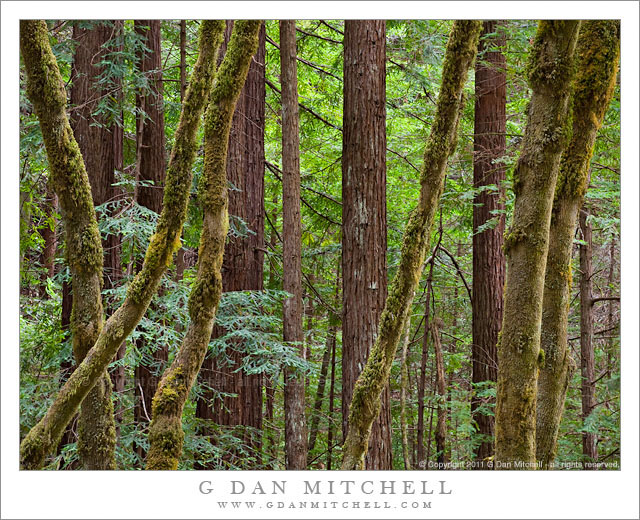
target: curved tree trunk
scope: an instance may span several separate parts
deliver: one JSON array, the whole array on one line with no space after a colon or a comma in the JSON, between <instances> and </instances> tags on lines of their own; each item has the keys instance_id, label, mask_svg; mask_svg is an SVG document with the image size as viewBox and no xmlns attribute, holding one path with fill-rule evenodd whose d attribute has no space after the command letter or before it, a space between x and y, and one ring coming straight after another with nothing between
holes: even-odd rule
<instances>
[{"instance_id":1,"label":"curved tree trunk","mask_svg":"<svg viewBox=\"0 0 640 520\"><path fill-rule=\"evenodd\" d=\"M179 239L186 213L192 177L192 167L197 148L196 135L203 109L215 75L216 55L222 36L223 25L214 21L205 21L202 26L199 55L183 107L167 172L163 210L149 245L143 266L130 285L124 302L106 322L100 331L102 308L96 304L81 316L83 327L76 330L83 336L97 337L93 346L59 392L43 418L31 429L20 445L20 460L22 469L39 469L43 464L46 456L55 450L65 429L79 406L105 370L120 346L141 319L160 283L160 279L179 244ZM49 44L46 23L42 21L21 20L20 46L27 73L27 89L40 121L55 186L63 212L63 220L67 229L69 265L79 265L76 279L87 285L82 294L86 302L98 302L102 275L102 250L88 181L78 146L74 139L65 113L66 95L59 70Z\"/></svg>"},{"instance_id":2,"label":"curved tree trunk","mask_svg":"<svg viewBox=\"0 0 640 520\"><path fill-rule=\"evenodd\" d=\"M377 337L366 364L356 384L349 414L349 432L343 448L343 470L363 468L373 422L379 414L381 405L381 394L387 382L400 337L405 326L422 272L434 216L444 185L445 168L449 157L455 147L458 122L462 98L462 90L470 67L475 57L479 35L482 27L481 21L454 21L446 51L440 92L433 126L425 148L423 165L420 178L421 188L418 204L411 214L404 233L399 267L390 289L380 321Z\"/></svg>"},{"instance_id":3,"label":"curved tree trunk","mask_svg":"<svg viewBox=\"0 0 640 520\"><path fill-rule=\"evenodd\" d=\"M498 349L498 374L496 423L496 467L503 469L535 469L536 397L538 372L544 361L540 351L540 334L544 277L548 247L550 218L561 153L566 143L567 121L574 53L580 21L541 21L532 49L529 70L529 82L533 90L522 152L514 172L514 189L516 196L513 221L505 237L505 250L508 262L504 301L504 317Z\"/></svg>"},{"instance_id":4,"label":"curved tree trunk","mask_svg":"<svg viewBox=\"0 0 640 520\"><path fill-rule=\"evenodd\" d=\"M344 48L344 96L342 174L342 240L343 308L342 389L343 439L348 435L348 414L355 383L363 368L377 334L379 321L387 294L387 268L386 261L387 239L386 204L386 69L386 45L385 36L386 22L382 20L346 20L345 25ZM391 440L390 394L387 382L383 391L381 412L373 425L365 462L366 469L390 470L392 465Z\"/></svg>"},{"instance_id":5,"label":"curved tree trunk","mask_svg":"<svg viewBox=\"0 0 640 520\"><path fill-rule=\"evenodd\" d=\"M551 220L549 246L545 277L541 337L541 348L545 353L545 362L540 372L538 383L536 431L536 458L546 470L553 461L556 455L558 431L563 413L566 392L574 365L567 344L567 332L571 285L571 265L574 235L576 230L578 215L588 185L589 165L597 133L613 94L618 69L620 50L620 21L610 20L590 20L582 23L576 51L576 76L573 100L572 137L562 156Z\"/></svg>"},{"instance_id":6,"label":"curved tree trunk","mask_svg":"<svg viewBox=\"0 0 640 520\"><path fill-rule=\"evenodd\" d=\"M199 189L199 196L204 212L199 252L197 276L189 298L189 310L190 322L180 349L170 367L165 371L153 400L153 408L146 468L152 470L176 470L182 452L184 433L182 427L182 412L192 386L204 359L211 336L216 312L222 290L221 267L228 227L226 166L229 136L235 105L245 82L251 59L257 49L260 20L236 21L225 57L219 69L215 86L211 93L205 119L205 153L203 173Z\"/></svg>"},{"instance_id":7,"label":"curved tree trunk","mask_svg":"<svg viewBox=\"0 0 640 520\"><path fill-rule=\"evenodd\" d=\"M475 85L476 96L474 124L474 188L478 191L474 198L473 211L473 256L472 345L472 382L476 385L497 380L497 341L502 322L505 257L502 249L505 224L505 216L495 212L505 210L504 197L505 164L497 160L506 154L506 59L500 48L506 44L503 29L496 20L483 22L483 35L496 34L481 39L479 47L479 59L476 64ZM474 469L485 469L482 461L493 455L494 417L478 409L492 401L477 397L478 387L473 392L471 404L472 417L481 440L474 455L479 464L474 465ZM494 218L498 219L497 225L480 232L478 228ZM486 189L493 184L497 189Z\"/></svg>"}]
</instances>

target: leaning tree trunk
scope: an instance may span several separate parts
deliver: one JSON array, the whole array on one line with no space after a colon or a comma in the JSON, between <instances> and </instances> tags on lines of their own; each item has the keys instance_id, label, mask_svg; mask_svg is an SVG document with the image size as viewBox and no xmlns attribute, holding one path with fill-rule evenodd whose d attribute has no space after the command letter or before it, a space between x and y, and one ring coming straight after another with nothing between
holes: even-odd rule
<instances>
[{"instance_id":1,"label":"leaning tree trunk","mask_svg":"<svg viewBox=\"0 0 640 520\"><path fill-rule=\"evenodd\" d=\"M467 77L467 73L475 57L479 35L482 25L480 21L454 21L447 47L443 69L441 90L438 99L433 127L426 144L420 180L421 188L418 204L411 214L404 233L399 267L391 286L381 318L377 337L366 364L356 384L349 414L349 432L344 444L342 470L362 469L373 422L380 412L382 391L387 383L399 340L409 315L416 288L420 280L434 216L444 185L444 177L447 161L455 146L459 115L462 102L462 90Z\"/></svg>"},{"instance_id":2,"label":"leaning tree trunk","mask_svg":"<svg viewBox=\"0 0 640 520\"><path fill-rule=\"evenodd\" d=\"M175 143L167 171L163 210L149 245L143 266L130 285L124 302L106 322L100 331L102 308L96 304L81 315L85 327L77 329L83 337L89 335L97 337L93 346L59 392L43 418L31 429L20 445L20 460L22 469L37 469L42 467L46 456L55 450L65 429L81 403L100 378L120 346L141 319L160 283L160 279L179 244L180 235L186 215L192 177L192 167L197 149L196 135L203 109L215 75L216 56L224 25L214 21L204 21L202 25L199 56L192 77L176 132ZM78 265L79 276L75 278L86 284L86 302L98 301L102 271L102 250L88 181L80 153L65 114L66 94L58 66L49 44L46 22L26 20L21 22L20 46L27 73L27 90L40 121L55 188L61 203L64 224L67 228L69 265Z\"/></svg>"},{"instance_id":3,"label":"leaning tree trunk","mask_svg":"<svg viewBox=\"0 0 640 520\"><path fill-rule=\"evenodd\" d=\"M295 21L284 20L280 22L280 46L282 97L283 228L283 289L292 295L284 301L283 326L283 338L285 342L298 342L299 355L304 358L302 318L301 242L300 184L299 129L296 53L296 34ZM305 469L308 449L305 419L304 377L285 367L284 373L285 381L284 393L286 468L296 470Z\"/></svg>"},{"instance_id":4,"label":"leaning tree trunk","mask_svg":"<svg viewBox=\"0 0 640 520\"><path fill-rule=\"evenodd\" d=\"M265 96L265 31L263 26L260 31L258 49L251 63L245 84L236 105L230 133L227 163L227 179L234 189L229 192L229 215L243 221L247 228L246 233L230 234L226 241L222 270L223 292L242 291L261 291L263 286L264 230L264 162ZM237 467L249 469L260 461L261 441L252 432L262 430L262 395L263 379L262 374L248 374L238 369L243 363L247 350L238 339L233 348L227 348L225 354L216 358L206 357L198 378L216 391L231 394L219 398L221 402L212 402L213 392L206 390L196 403L196 417L211 420L217 424L227 427L242 425L255 429L243 438L244 446L256 457L249 457L253 462L244 462L248 458L234 452L227 452L224 456ZM227 331L218 326L214 326L213 337L223 336ZM226 32L230 35L232 25L228 20ZM202 433L209 433L205 427Z\"/></svg>"},{"instance_id":5,"label":"leaning tree trunk","mask_svg":"<svg viewBox=\"0 0 640 520\"><path fill-rule=\"evenodd\" d=\"M379 321L387 294L386 177L386 112L385 75L386 53L385 36L386 22L382 20L346 20L345 25L344 50L344 96L342 174L342 246L343 299L342 398L343 424L343 439L348 435L348 413L355 383L366 361L377 334ZM392 462L391 443L390 392L386 383L382 396L381 412L373 425L365 462L366 469L391 469Z\"/></svg>"},{"instance_id":6,"label":"leaning tree trunk","mask_svg":"<svg viewBox=\"0 0 640 520\"><path fill-rule=\"evenodd\" d=\"M571 267L573 244L579 213L588 184L590 162L597 133L614 91L619 61L620 26L617 20L590 20L582 23L576 51L576 68L575 91L573 96L572 137L562 156L552 214L543 301L543 316L541 334L541 348L545 353L545 362L540 372L538 383L536 431L536 457L544 469L548 469L556 454L558 432L562 416L566 394L573 366L567 343L568 316L571 293Z\"/></svg>"},{"instance_id":7,"label":"leaning tree trunk","mask_svg":"<svg viewBox=\"0 0 640 520\"><path fill-rule=\"evenodd\" d=\"M504 196L505 164L499 160L506 154L506 58L501 49L506 43L503 27L496 21L484 21L483 34L479 47L479 58L476 64L475 85L476 94L474 124L474 187L477 191L474 198L473 213L473 253L472 346L472 381L475 386L497 382L497 341L502 322L505 259L502 247L505 224L504 207ZM473 392L471 404L472 417L481 440L474 454L477 463L473 469L485 469L484 460L493 456L494 416L483 411L495 400L477 397L481 387L476 386ZM479 231L480 227L497 218L497 225Z\"/></svg>"},{"instance_id":8,"label":"leaning tree trunk","mask_svg":"<svg viewBox=\"0 0 640 520\"><path fill-rule=\"evenodd\" d=\"M580 326L581 380L582 419L584 427L596 405L595 386L595 359L593 343L593 308L592 279L593 275L592 254L592 230L587 211L581 210L579 220L583 243L579 245L580 255L580 311L581 315ZM597 461L597 434L590 431L582 431L582 442L583 466L585 470L594 468L585 464Z\"/></svg>"},{"instance_id":9,"label":"leaning tree trunk","mask_svg":"<svg viewBox=\"0 0 640 520\"><path fill-rule=\"evenodd\" d=\"M561 153L566 142L568 111L574 54L580 21L541 21L531 52L529 68L529 82L533 91L530 102L522 152L514 172L514 188L516 199L512 224L505 237L505 250L508 262L504 299L504 317L498 349L498 377L496 419L496 449L495 462L503 469L533 469L535 464L536 398L538 372L544 361L544 354L540 352L540 334L544 277L548 247L550 218Z\"/></svg>"},{"instance_id":10,"label":"leaning tree trunk","mask_svg":"<svg viewBox=\"0 0 640 520\"><path fill-rule=\"evenodd\" d=\"M182 413L190 391L206 354L222 289L221 268L228 227L226 166L230 128L236 103L244 84L252 57L257 49L260 20L241 21L236 21L226 54L217 74L216 83L211 93L205 119L204 167L199 189L200 200L203 210L203 227L200 242L197 275L189 299L189 310L190 322L180 349L171 365L164 373L153 401L153 408L146 468L152 470L176 470L182 452L184 433L182 427Z\"/></svg>"}]
</instances>

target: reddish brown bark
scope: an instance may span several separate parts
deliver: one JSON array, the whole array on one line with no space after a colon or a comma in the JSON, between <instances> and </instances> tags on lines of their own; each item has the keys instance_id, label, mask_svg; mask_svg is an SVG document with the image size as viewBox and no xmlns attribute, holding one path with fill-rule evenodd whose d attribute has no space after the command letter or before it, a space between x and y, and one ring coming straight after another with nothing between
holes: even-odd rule
<instances>
[{"instance_id":1,"label":"reddish brown bark","mask_svg":"<svg viewBox=\"0 0 640 520\"><path fill-rule=\"evenodd\" d=\"M342 180L343 213L342 217L343 320L342 395L343 436L347 437L349 408L355 383L363 368L378 331L378 323L387 297L386 236L386 145L385 68L385 20L349 21L345 23L344 90ZM366 469L391 469L392 460L391 445L390 396L387 383L381 397L382 406L380 414L374 423L365 462Z\"/></svg>"},{"instance_id":2,"label":"reddish brown bark","mask_svg":"<svg viewBox=\"0 0 640 520\"><path fill-rule=\"evenodd\" d=\"M296 342L300 358L305 356L302 322L301 220L300 203L300 165L298 104L295 20L282 20L280 24L280 46L282 97L283 229L283 289L292 295L284 301L283 326L283 338L285 342ZM284 399L285 417L285 438L286 468L294 470L305 469L307 460L307 436L305 414L304 376L285 367L284 373L285 381Z\"/></svg>"},{"instance_id":3,"label":"reddish brown bark","mask_svg":"<svg viewBox=\"0 0 640 520\"><path fill-rule=\"evenodd\" d=\"M136 122L137 142L137 180L135 197L138 204L158 214L162 211L164 181L166 166L162 76L161 33L161 20L135 20L135 30L142 38L147 51L138 55L138 72L146 77L148 88L140 91L136 97L136 103L140 112ZM168 347L164 345L151 345L139 339L136 346L144 356L135 370L134 390L135 396L134 419L141 429L146 430L151 417L153 396L155 395L163 368L168 359ZM141 459L146 455L143 446L136 446L136 450Z\"/></svg>"},{"instance_id":4,"label":"reddish brown bark","mask_svg":"<svg viewBox=\"0 0 640 520\"><path fill-rule=\"evenodd\" d=\"M580 328L581 370L582 415L583 421L587 420L593 411L596 403L595 390L595 359L593 343L593 311L592 278L593 274L592 255L592 233L591 224L587 221L588 215L587 211L581 210L579 218L579 222L584 244L580 244L580 311L581 315ZM598 457L597 444L597 433L583 432L582 436L583 454L583 463L597 462ZM584 465L584 469L593 469L592 467Z\"/></svg>"},{"instance_id":5,"label":"reddish brown bark","mask_svg":"<svg viewBox=\"0 0 640 520\"><path fill-rule=\"evenodd\" d=\"M497 160L506 154L506 59L500 48L505 45L505 38L500 25L496 20L483 22L483 35L496 34L495 36L481 38L475 78L476 95L474 129L474 188L479 191L474 198L473 217L473 242L472 361L472 383L497 382L497 341L502 322L503 289L505 274L505 258L502 246L505 226L504 214L495 214L505 209L503 182L505 178L505 165ZM475 452L475 457L479 462L493 454L494 417L478 410L483 403L488 404L490 399L478 397L474 391L471 406L473 420L482 439ZM497 225L478 233L478 229L492 219L497 219ZM473 467L482 469L481 465ZM491 185L496 187L487 189Z\"/></svg>"}]
</instances>

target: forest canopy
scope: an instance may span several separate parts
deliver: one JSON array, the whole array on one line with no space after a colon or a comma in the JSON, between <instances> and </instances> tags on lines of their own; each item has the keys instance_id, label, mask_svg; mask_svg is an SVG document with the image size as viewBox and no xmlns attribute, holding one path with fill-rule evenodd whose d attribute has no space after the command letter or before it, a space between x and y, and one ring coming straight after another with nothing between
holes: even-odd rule
<instances>
[{"instance_id":1,"label":"forest canopy","mask_svg":"<svg viewBox=\"0 0 640 520\"><path fill-rule=\"evenodd\" d=\"M22 469L97 469L618 469L620 460L620 22L615 20L265 20L23 20L20 24L20 433Z\"/></svg>"}]
</instances>

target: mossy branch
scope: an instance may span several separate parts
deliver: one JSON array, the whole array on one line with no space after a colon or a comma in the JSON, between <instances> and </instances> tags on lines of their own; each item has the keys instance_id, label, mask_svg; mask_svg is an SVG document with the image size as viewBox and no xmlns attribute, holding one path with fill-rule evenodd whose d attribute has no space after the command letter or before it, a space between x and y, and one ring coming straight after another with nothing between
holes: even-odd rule
<instances>
[{"instance_id":1,"label":"mossy branch","mask_svg":"<svg viewBox=\"0 0 640 520\"><path fill-rule=\"evenodd\" d=\"M221 269L225 242L228 229L226 162L229 136L234 109L246 79L251 59L257 49L260 20L236 21L226 54L218 72L216 84L211 94L205 120L204 168L199 190L199 195L204 213L198 260L197 276L189 298L189 309L190 323L178 354L163 376L153 400L152 419L149 436L150 446L145 467L150 470L176 470L182 451L184 435L181 422L183 409L189 393L204 359L211 336L216 312L222 290Z\"/></svg>"},{"instance_id":2,"label":"mossy branch","mask_svg":"<svg viewBox=\"0 0 640 520\"><path fill-rule=\"evenodd\" d=\"M46 414L22 441L20 454L22 469L37 469L42 467L46 456L56 448L64 429L72 418L77 408L105 370L119 347L141 319L158 287L161 277L180 243L180 235L185 218L192 177L192 166L197 149L196 134L215 74L217 53L224 29L224 21L204 21L201 26L199 55L184 102L172 152L167 171L163 210L147 251L142 269L128 289L124 303L106 322L97 336L96 342L59 392ZM44 100L43 108L63 115L66 101L58 68L50 48L46 34L46 26L43 21L23 21L21 25L21 47L30 82L32 75L35 79L28 88L30 97ZM96 224L94 234L91 223L86 223L80 234L83 239L74 250L74 254L84 246L94 253L79 260L80 271L100 266L100 278L102 274L102 252ZM79 204L90 205L91 195L87 179L86 187L76 182L71 189L65 186L58 195ZM73 161L63 160L59 166L65 171L72 167L77 170L82 160L78 149L72 156ZM58 138L70 142L65 125L58 122L56 128L65 131ZM35 75L29 74L29 67L33 67ZM33 65L26 66L32 59Z\"/></svg>"},{"instance_id":3,"label":"mossy branch","mask_svg":"<svg viewBox=\"0 0 640 520\"><path fill-rule=\"evenodd\" d=\"M571 285L571 263L574 235L589 179L589 166L597 134L614 92L620 57L620 23L616 20L590 20L582 22L576 50L576 76L574 81L573 108L571 139L562 155L553 208L544 289L541 334L541 351L545 352L545 362L540 371L537 390L536 421L536 458L547 469L556 456L558 432L573 364L567 345L568 314Z\"/></svg>"},{"instance_id":4,"label":"mossy branch","mask_svg":"<svg viewBox=\"0 0 640 520\"><path fill-rule=\"evenodd\" d=\"M399 268L390 288L384 310L381 316L378 336L363 370L356 383L349 414L349 427L343 450L342 470L362 469L371 431L371 427L380 410L380 396L384 386L388 380L395 353L412 304L416 288L422 273L432 223L444 184L444 175L447 161L454 148L464 83L476 54L479 36L482 28L481 21L454 21L446 50L441 86L433 126L426 144L420 179L421 189L418 204L411 214L404 233Z\"/></svg>"}]
</instances>

